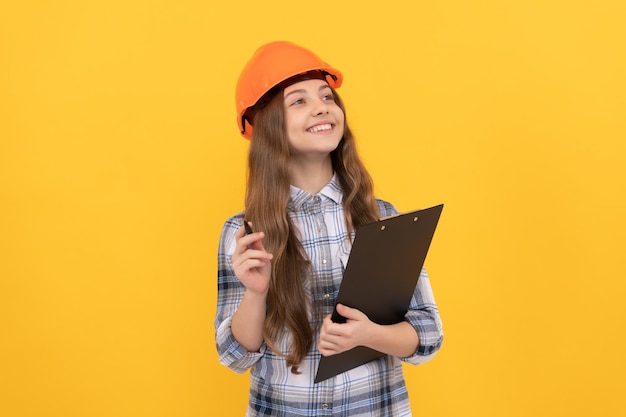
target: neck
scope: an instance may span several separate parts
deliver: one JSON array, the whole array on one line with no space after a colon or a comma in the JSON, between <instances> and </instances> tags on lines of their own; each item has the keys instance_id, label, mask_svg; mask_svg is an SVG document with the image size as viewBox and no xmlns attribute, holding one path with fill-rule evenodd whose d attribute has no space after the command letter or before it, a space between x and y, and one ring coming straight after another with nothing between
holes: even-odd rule
<instances>
[{"instance_id":1,"label":"neck","mask_svg":"<svg viewBox=\"0 0 626 417\"><path fill-rule=\"evenodd\" d=\"M329 157L321 161L315 161L301 162L292 161L290 164L290 174L291 184L309 193L314 194L318 193L331 179L333 175L332 163L329 155Z\"/></svg>"}]
</instances>

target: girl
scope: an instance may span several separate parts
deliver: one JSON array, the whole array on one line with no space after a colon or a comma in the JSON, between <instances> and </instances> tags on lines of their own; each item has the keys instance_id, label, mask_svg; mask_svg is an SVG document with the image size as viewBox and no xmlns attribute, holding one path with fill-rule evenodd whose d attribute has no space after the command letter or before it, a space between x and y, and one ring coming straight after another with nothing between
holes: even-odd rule
<instances>
[{"instance_id":1,"label":"girl","mask_svg":"<svg viewBox=\"0 0 626 417\"><path fill-rule=\"evenodd\" d=\"M411 414L401 361L418 365L430 359L441 346L443 336L441 322L426 273L422 271L404 322L379 326L358 310L338 304L337 312L347 319L346 323L333 323L330 319L355 231L358 226L398 213L392 205L374 197L372 181L357 154L355 142L346 120L344 106L335 89L340 87L343 79L340 71L330 66L309 50L288 42L272 42L258 49L240 75L236 91L238 122L242 135L250 140L248 178L245 211L226 220L220 240L218 262L218 302L215 322L217 347L221 363L240 373L250 369L251 386L247 416L407 416ZM361 345L386 353L383 357L319 383L313 382L321 355L334 355ZM246 234L244 220L255 232Z\"/></svg>"}]
</instances>

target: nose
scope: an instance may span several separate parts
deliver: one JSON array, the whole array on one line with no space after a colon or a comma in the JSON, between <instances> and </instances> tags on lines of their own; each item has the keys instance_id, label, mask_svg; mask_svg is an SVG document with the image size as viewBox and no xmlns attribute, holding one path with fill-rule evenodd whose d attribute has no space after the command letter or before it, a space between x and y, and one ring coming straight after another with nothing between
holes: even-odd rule
<instances>
[{"instance_id":1,"label":"nose","mask_svg":"<svg viewBox=\"0 0 626 417\"><path fill-rule=\"evenodd\" d=\"M313 109L313 114L317 116L318 115L326 114L329 112L328 107L328 102L320 98L316 101L314 106Z\"/></svg>"}]
</instances>

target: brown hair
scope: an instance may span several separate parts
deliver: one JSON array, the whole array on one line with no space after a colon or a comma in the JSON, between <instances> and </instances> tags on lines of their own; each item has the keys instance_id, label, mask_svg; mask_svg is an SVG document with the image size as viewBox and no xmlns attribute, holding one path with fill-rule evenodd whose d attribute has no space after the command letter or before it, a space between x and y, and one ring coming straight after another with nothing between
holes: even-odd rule
<instances>
[{"instance_id":1,"label":"brown hair","mask_svg":"<svg viewBox=\"0 0 626 417\"><path fill-rule=\"evenodd\" d=\"M314 273L306 254L300 244L296 231L287 211L290 194L290 180L288 166L290 156L284 122L282 91L254 116L254 129L249 151L249 166L245 208L246 218L254 223L256 229L264 232L266 236L263 243L266 250L274 255L267 301L267 315L264 328L264 337L268 347L277 354L285 357L293 373L298 373L298 366L312 347L314 336L308 317L308 311L317 314L305 286L307 276ZM348 236L360 225L376 220L380 216L378 206L374 196L372 180L358 156L354 138L345 120L343 137L339 145L331 154L332 165L344 194L343 203ZM288 355L279 352L275 342L284 325L291 333L291 349ZM333 88L335 101L345 114L345 106Z\"/></svg>"}]
</instances>

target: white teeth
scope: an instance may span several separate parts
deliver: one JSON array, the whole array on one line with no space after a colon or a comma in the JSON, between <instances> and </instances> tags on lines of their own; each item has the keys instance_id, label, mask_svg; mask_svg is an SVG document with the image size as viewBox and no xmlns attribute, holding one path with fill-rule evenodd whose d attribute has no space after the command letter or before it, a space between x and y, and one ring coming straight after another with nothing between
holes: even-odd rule
<instances>
[{"instance_id":1,"label":"white teeth","mask_svg":"<svg viewBox=\"0 0 626 417\"><path fill-rule=\"evenodd\" d=\"M318 125L313 127L309 129L310 132L315 133L322 131L330 130L332 129L332 125L330 124L321 124L323 125Z\"/></svg>"}]
</instances>

